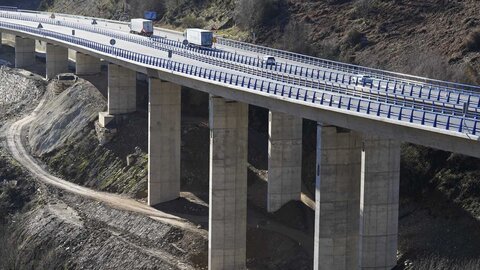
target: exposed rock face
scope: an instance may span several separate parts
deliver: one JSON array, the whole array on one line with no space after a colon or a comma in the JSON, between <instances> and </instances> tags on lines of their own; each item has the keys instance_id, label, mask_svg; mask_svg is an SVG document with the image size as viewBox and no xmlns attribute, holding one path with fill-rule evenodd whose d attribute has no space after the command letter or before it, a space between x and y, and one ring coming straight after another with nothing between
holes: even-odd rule
<instances>
[{"instance_id":1,"label":"exposed rock face","mask_svg":"<svg viewBox=\"0 0 480 270\"><path fill-rule=\"evenodd\" d=\"M111 129L109 128L104 127L97 121L95 121L94 126L95 124L95 129L99 143L102 146L108 144L114 137L117 131L116 128Z\"/></svg>"},{"instance_id":2,"label":"exposed rock face","mask_svg":"<svg viewBox=\"0 0 480 270\"><path fill-rule=\"evenodd\" d=\"M206 269L207 234L180 229L142 215L113 209L109 206L58 190L34 181L24 169L18 166L4 149L0 147L0 225L0 245L7 248L0 249L0 269L174 269Z\"/></svg>"},{"instance_id":3,"label":"exposed rock face","mask_svg":"<svg viewBox=\"0 0 480 270\"><path fill-rule=\"evenodd\" d=\"M0 246L9 248L0 248L0 269L185 269L206 269L206 259L207 241L205 231L184 230L158 221L147 216L114 209L110 206L59 190L38 182L10 156L5 147L5 127L38 104L38 100L45 88L45 82L33 76L23 75L14 70L3 70L0 74L0 91L11 94L10 99L2 107L7 114L1 114L0 123ZM39 133L32 132L37 150L44 151L65 147L72 138L86 126L92 127L90 114L84 114L85 122L79 121L72 116L82 114L76 110L94 110L86 104L90 102L92 106L105 104L103 98L85 88L89 84L84 82L74 86L58 96L48 93L49 101L46 108L40 112L42 121L36 123ZM56 143L46 133L44 128L57 135L60 141ZM68 137L60 133L69 133L67 129L74 129ZM74 121L79 127L70 125L68 121ZM89 138L96 141L93 133ZM70 165L66 158L63 163ZM42 140L46 140L48 144L43 144ZM78 105L83 109L73 108ZM94 148L99 145L95 142Z\"/></svg>"},{"instance_id":4,"label":"exposed rock face","mask_svg":"<svg viewBox=\"0 0 480 270\"><path fill-rule=\"evenodd\" d=\"M7 68L2 66L0 69L0 121L23 112L25 109L30 108L33 101L40 99L45 90L45 82L39 77L29 72Z\"/></svg>"},{"instance_id":5,"label":"exposed rock face","mask_svg":"<svg viewBox=\"0 0 480 270\"><path fill-rule=\"evenodd\" d=\"M98 112L103 110L106 106L106 101L96 88L87 81L81 80L54 98L52 91L47 93L49 98L44 107L39 113L39 117L42 121L35 122L30 126L29 137L32 153L39 156L52 152L62 146L70 140L74 140L82 134L82 130L98 117ZM55 88L55 83L51 83L48 88Z\"/></svg>"}]
</instances>

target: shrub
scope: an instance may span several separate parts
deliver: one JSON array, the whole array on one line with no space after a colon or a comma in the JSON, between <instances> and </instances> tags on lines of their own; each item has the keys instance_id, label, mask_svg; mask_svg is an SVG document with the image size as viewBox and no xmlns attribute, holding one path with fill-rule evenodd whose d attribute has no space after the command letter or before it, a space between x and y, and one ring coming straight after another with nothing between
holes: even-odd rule
<instances>
[{"instance_id":1,"label":"shrub","mask_svg":"<svg viewBox=\"0 0 480 270\"><path fill-rule=\"evenodd\" d=\"M158 15L157 19L158 18L162 18L166 10L165 4L163 1L149 0L129 0L129 4L131 15L131 16L135 17L139 17L139 18L144 16L144 11L156 11Z\"/></svg>"},{"instance_id":2,"label":"shrub","mask_svg":"<svg viewBox=\"0 0 480 270\"><path fill-rule=\"evenodd\" d=\"M176 9L182 6L186 3L186 0L165 0L164 3L165 7L167 12L171 12Z\"/></svg>"},{"instance_id":3,"label":"shrub","mask_svg":"<svg viewBox=\"0 0 480 270\"><path fill-rule=\"evenodd\" d=\"M307 54L311 54L313 50L309 38L310 30L308 26L302 23L296 22L298 21L291 20L287 25L284 30L282 41L282 49L298 53Z\"/></svg>"},{"instance_id":4,"label":"shrub","mask_svg":"<svg viewBox=\"0 0 480 270\"><path fill-rule=\"evenodd\" d=\"M480 29L476 29L468 35L463 44L464 49L465 49L468 51L476 51L480 50Z\"/></svg>"},{"instance_id":5,"label":"shrub","mask_svg":"<svg viewBox=\"0 0 480 270\"><path fill-rule=\"evenodd\" d=\"M362 33L355 29L352 29L345 35L344 42L353 47L361 43L365 40L365 36L364 33Z\"/></svg>"},{"instance_id":6,"label":"shrub","mask_svg":"<svg viewBox=\"0 0 480 270\"><path fill-rule=\"evenodd\" d=\"M351 1L349 0L327 0L326 2L331 5L341 4Z\"/></svg>"},{"instance_id":7,"label":"shrub","mask_svg":"<svg viewBox=\"0 0 480 270\"><path fill-rule=\"evenodd\" d=\"M435 79L466 83L470 82L466 74L464 65L452 66L448 65L448 63L441 55L434 52L428 52L414 51L409 55L406 66L404 71L411 74Z\"/></svg>"},{"instance_id":8,"label":"shrub","mask_svg":"<svg viewBox=\"0 0 480 270\"><path fill-rule=\"evenodd\" d=\"M185 28L203 28L205 25L205 21L202 19L193 15L189 15L184 18L183 17L182 23Z\"/></svg>"},{"instance_id":9,"label":"shrub","mask_svg":"<svg viewBox=\"0 0 480 270\"><path fill-rule=\"evenodd\" d=\"M277 17L282 10L284 1L282 0L237 0L235 6L234 18L239 27L246 29L251 29L255 27L263 25L268 23Z\"/></svg>"},{"instance_id":10,"label":"shrub","mask_svg":"<svg viewBox=\"0 0 480 270\"><path fill-rule=\"evenodd\" d=\"M366 18L378 12L379 8L379 4L378 0L357 0L354 4L354 14L358 17L362 18Z\"/></svg>"},{"instance_id":11,"label":"shrub","mask_svg":"<svg viewBox=\"0 0 480 270\"><path fill-rule=\"evenodd\" d=\"M333 60L339 60L340 52L340 48L337 41L332 39L327 39L329 40L322 40L316 49L316 52L317 56L328 59Z\"/></svg>"}]
</instances>

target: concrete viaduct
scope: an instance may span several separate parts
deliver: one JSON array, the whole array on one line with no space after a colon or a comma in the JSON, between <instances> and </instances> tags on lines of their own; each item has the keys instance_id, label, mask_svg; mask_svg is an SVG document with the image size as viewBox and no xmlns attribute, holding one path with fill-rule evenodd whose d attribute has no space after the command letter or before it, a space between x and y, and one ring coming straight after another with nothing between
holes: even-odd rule
<instances>
[{"instance_id":1,"label":"concrete viaduct","mask_svg":"<svg viewBox=\"0 0 480 270\"><path fill-rule=\"evenodd\" d=\"M268 182L268 211L274 212L291 200L299 200L301 191L302 129L302 117L317 122L317 138L314 255L314 269L390 269L396 265L399 197L400 142L411 142L449 151L480 157L480 146L477 135L419 125L326 106L319 106L299 100L294 100L259 91L253 92L243 87L188 75L119 57L67 41L0 24L0 31L15 36L15 68L29 68L35 61L35 40L46 42L46 79L68 71L68 49L76 50L76 71L77 75L99 73L102 59L108 63L108 111L99 113L99 124L105 126L117 116L136 111L136 72L148 75L149 91L148 127L149 131L148 152L148 204L153 205L175 199L180 194L181 100L181 87L185 86L210 94L209 109L210 144L209 241L208 269L245 269L246 258L248 105L252 104L269 109Z\"/></svg>"}]
</instances>

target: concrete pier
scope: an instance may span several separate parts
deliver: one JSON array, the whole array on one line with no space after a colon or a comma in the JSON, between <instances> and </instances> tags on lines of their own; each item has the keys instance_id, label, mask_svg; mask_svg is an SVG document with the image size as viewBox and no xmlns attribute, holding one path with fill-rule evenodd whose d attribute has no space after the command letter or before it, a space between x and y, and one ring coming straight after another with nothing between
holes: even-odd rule
<instances>
[{"instance_id":1,"label":"concrete pier","mask_svg":"<svg viewBox=\"0 0 480 270\"><path fill-rule=\"evenodd\" d=\"M34 39L24 38L17 36L15 38L15 67L18 68L23 68L28 67L34 65L35 61L35 41Z\"/></svg>"},{"instance_id":2,"label":"concrete pier","mask_svg":"<svg viewBox=\"0 0 480 270\"><path fill-rule=\"evenodd\" d=\"M175 199L179 196L180 191L181 125L181 86L179 85L157 79L149 78L149 131L148 152L149 156L148 161L148 205L154 205L163 202Z\"/></svg>"},{"instance_id":3,"label":"concrete pier","mask_svg":"<svg viewBox=\"0 0 480 270\"><path fill-rule=\"evenodd\" d=\"M269 156L268 167L268 182L267 211L273 212L279 209L285 204L292 200L300 200L301 192L302 145L302 118L300 118L283 113L269 111L269 143L268 152Z\"/></svg>"},{"instance_id":4,"label":"concrete pier","mask_svg":"<svg viewBox=\"0 0 480 270\"><path fill-rule=\"evenodd\" d=\"M113 64L108 64L108 113L112 115L119 114L130 113L136 111L136 72L130 69L126 68Z\"/></svg>"},{"instance_id":5,"label":"concrete pier","mask_svg":"<svg viewBox=\"0 0 480 270\"><path fill-rule=\"evenodd\" d=\"M99 112L99 122L102 127L104 127L114 119L114 115L130 113L136 111L136 71L113 64L108 64L108 112Z\"/></svg>"},{"instance_id":6,"label":"concrete pier","mask_svg":"<svg viewBox=\"0 0 480 270\"><path fill-rule=\"evenodd\" d=\"M400 142L373 137L366 137L363 142L364 148L362 152L361 186L360 209L360 269L392 269L396 264L398 224L399 190L400 160Z\"/></svg>"},{"instance_id":7,"label":"concrete pier","mask_svg":"<svg viewBox=\"0 0 480 270\"><path fill-rule=\"evenodd\" d=\"M46 44L46 78L51 79L55 77L55 76L59 74L68 72L68 48L51 44Z\"/></svg>"},{"instance_id":8,"label":"concrete pier","mask_svg":"<svg viewBox=\"0 0 480 270\"><path fill-rule=\"evenodd\" d=\"M245 269L246 259L247 187L248 114L248 105L246 104L210 96L210 181L209 204L209 252L208 261L210 270L225 269L235 270L240 269Z\"/></svg>"},{"instance_id":9,"label":"concrete pier","mask_svg":"<svg viewBox=\"0 0 480 270\"><path fill-rule=\"evenodd\" d=\"M358 251L360 182L361 160L361 148L362 142L360 134L332 126L325 126L317 125L317 158L315 223L314 256L314 270L341 270L358 269Z\"/></svg>"},{"instance_id":10,"label":"concrete pier","mask_svg":"<svg viewBox=\"0 0 480 270\"><path fill-rule=\"evenodd\" d=\"M93 57L89 55L78 52L75 53L76 65L76 74L79 75L88 75L97 74L101 72L101 61L98 57Z\"/></svg>"}]
</instances>

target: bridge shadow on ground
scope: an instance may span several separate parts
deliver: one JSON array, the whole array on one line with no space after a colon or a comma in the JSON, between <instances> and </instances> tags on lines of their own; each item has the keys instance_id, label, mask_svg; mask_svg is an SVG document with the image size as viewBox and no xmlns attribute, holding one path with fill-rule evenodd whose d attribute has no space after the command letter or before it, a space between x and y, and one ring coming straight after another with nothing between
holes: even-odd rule
<instances>
[{"instance_id":1,"label":"bridge shadow on ground","mask_svg":"<svg viewBox=\"0 0 480 270\"><path fill-rule=\"evenodd\" d=\"M182 192L182 197L177 199L156 205L153 207L156 209L166 213L172 214L185 219L197 225L199 225L203 228L208 228L208 224L209 210L207 205L200 201L196 196L191 193L186 192Z\"/></svg>"},{"instance_id":2,"label":"bridge shadow on ground","mask_svg":"<svg viewBox=\"0 0 480 270\"><path fill-rule=\"evenodd\" d=\"M434 191L426 194L419 200L403 199L400 206L399 229L399 250L400 256L398 265L396 269L479 269L480 263L480 221L462 208L451 201L438 191Z\"/></svg>"},{"instance_id":3,"label":"bridge shadow on ground","mask_svg":"<svg viewBox=\"0 0 480 270\"><path fill-rule=\"evenodd\" d=\"M0 49L0 59L6 62L7 66L11 68L15 68L15 48L9 45L9 44L3 43ZM44 77L46 73L45 58L44 54L38 53L37 53L35 58L35 62L33 66L32 66L21 68Z\"/></svg>"}]
</instances>

